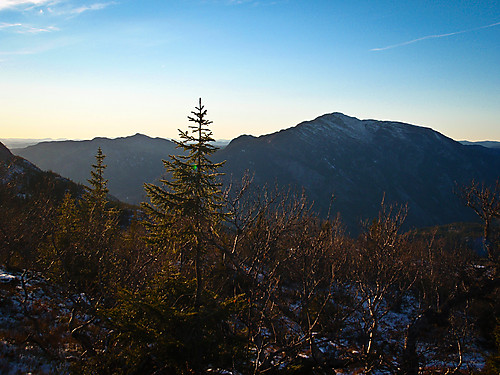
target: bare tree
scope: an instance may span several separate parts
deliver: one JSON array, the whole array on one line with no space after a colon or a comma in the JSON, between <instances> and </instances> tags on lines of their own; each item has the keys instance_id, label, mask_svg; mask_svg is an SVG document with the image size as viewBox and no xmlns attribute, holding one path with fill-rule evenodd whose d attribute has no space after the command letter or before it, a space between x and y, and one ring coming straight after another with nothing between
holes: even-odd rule
<instances>
[{"instance_id":1,"label":"bare tree","mask_svg":"<svg viewBox=\"0 0 500 375\"><path fill-rule=\"evenodd\" d=\"M469 186L462 188L462 196L467 206L472 208L482 220L484 225L484 246L488 254L489 259L494 263L498 263L499 259L499 248L497 244L499 236L498 223L500 219L500 180L497 181L494 187L489 187L484 184L480 184L474 181Z\"/></svg>"}]
</instances>

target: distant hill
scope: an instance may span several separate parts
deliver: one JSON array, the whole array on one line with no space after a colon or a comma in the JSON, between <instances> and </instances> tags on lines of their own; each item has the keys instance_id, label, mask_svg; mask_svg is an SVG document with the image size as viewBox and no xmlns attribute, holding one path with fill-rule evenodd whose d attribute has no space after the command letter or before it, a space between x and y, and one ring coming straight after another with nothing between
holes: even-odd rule
<instances>
[{"instance_id":1,"label":"distant hill","mask_svg":"<svg viewBox=\"0 0 500 375\"><path fill-rule=\"evenodd\" d=\"M162 159L168 159L169 154L178 154L175 144L171 141L159 138L153 138L140 134L132 136L113 139L103 138L95 138L91 140L79 141L62 141L44 142L24 148L11 150L16 154L21 156L33 162L43 169L51 170L80 183L86 184L90 176L91 165L95 163L95 156L99 146L106 156L104 161L107 166L105 174L111 194L123 202L137 204L144 200L144 191L143 186L144 182L154 182L164 174Z\"/></svg>"},{"instance_id":2,"label":"distant hill","mask_svg":"<svg viewBox=\"0 0 500 375\"><path fill-rule=\"evenodd\" d=\"M298 189L304 188L307 195L314 202L314 209L325 217L333 194L335 198L332 208L332 213L339 212L350 230L354 232L359 230L359 221L375 217L384 196L387 202L409 203L408 227L423 227L454 222L476 220L475 214L462 203L454 192L462 186L469 184L472 179L491 184L500 176L500 153L497 149L463 145L431 129L398 122L367 120L361 120L338 113L331 113L272 134L256 137L245 135L238 137L214 155L214 161L227 160L224 169L227 178L239 179L247 169L254 174L255 185L279 183L283 187L292 185ZM13 151L45 169L49 169L82 183L87 181L98 146L107 155L105 176L109 181L110 193L125 202L138 203L144 200L143 182L156 182L165 172L161 160L180 152L170 140L137 135L114 139L98 138L88 141L45 142Z\"/></svg>"},{"instance_id":3,"label":"distant hill","mask_svg":"<svg viewBox=\"0 0 500 375\"><path fill-rule=\"evenodd\" d=\"M44 195L44 199L60 201L67 191L76 196L80 195L83 191L83 187L66 178L62 177L56 173L43 171L31 162L19 156L14 155L0 142L0 184L16 196L25 199L34 196Z\"/></svg>"},{"instance_id":4,"label":"distant hill","mask_svg":"<svg viewBox=\"0 0 500 375\"><path fill-rule=\"evenodd\" d=\"M332 211L339 212L351 230L357 230L360 220L375 217L384 196L387 202L408 203L409 211L407 222L408 227L421 227L476 219L472 211L464 206L454 191L474 180L493 183L500 176L500 154L489 148L465 146L431 129L398 122L363 120L337 113L331 113L282 131L258 137L244 135L234 140L216 155L216 160L227 160L224 168L227 175L241 176L247 169L254 173L256 185L279 183L304 188L308 196L315 202L314 209L323 215L327 213L331 195L335 196Z\"/></svg>"},{"instance_id":5,"label":"distant hill","mask_svg":"<svg viewBox=\"0 0 500 375\"><path fill-rule=\"evenodd\" d=\"M467 141L463 140L465 141L460 141L460 143L465 145L472 146L481 146L489 148L500 149L500 141L477 141L475 142Z\"/></svg>"},{"instance_id":6,"label":"distant hill","mask_svg":"<svg viewBox=\"0 0 500 375\"><path fill-rule=\"evenodd\" d=\"M0 142L10 149L18 148L22 148L37 144L41 142L52 141L54 140L52 139L47 138L43 139L13 138L3 138L5 139L0 139Z\"/></svg>"}]
</instances>

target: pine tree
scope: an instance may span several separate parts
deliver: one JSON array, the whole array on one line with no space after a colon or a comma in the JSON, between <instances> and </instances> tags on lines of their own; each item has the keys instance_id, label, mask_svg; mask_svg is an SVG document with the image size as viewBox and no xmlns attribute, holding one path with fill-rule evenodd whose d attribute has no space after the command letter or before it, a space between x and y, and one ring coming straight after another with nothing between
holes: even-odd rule
<instances>
[{"instance_id":1,"label":"pine tree","mask_svg":"<svg viewBox=\"0 0 500 375\"><path fill-rule=\"evenodd\" d=\"M103 154L101 147L99 147L96 156L95 154L96 163L92 165L91 178L87 180L90 186L85 186L85 192L82 198L83 205L90 211L97 211L95 214L102 215L108 202L106 198L109 191L107 187L107 181L104 177L104 170L108 166L104 164L104 158L107 156Z\"/></svg>"},{"instance_id":2,"label":"pine tree","mask_svg":"<svg viewBox=\"0 0 500 375\"><path fill-rule=\"evenodd\" d=\"M96 156L96 164L91 165L95 170L91 170L91 174L92 178L88 180L91 186L92 187L87 187L87 191L93 196L97 199L101 200L105 200L106 194L110 191L107 187L107 181L104 177L104 171L107 166L103 162L106 155L103 154L101 147L99 147Z\"/></svg>"},{"instance_id":3,"label":"pine tree","mask_svg":"<svg viewBox=\"0 0 500 375\"><path fill-rule=\"evenodd\" d=\"M116 209L109 207L107 181L104 177L104 172L107 166L103 163L106 156L99 147L95 156L96 163L92 165L91 173L91 177L88 181L89 185L84 187L86 190L82 197L80 204L80 214L83 220L82 231L82 241L84 241L82 248L85 253L86 265L90 272L94 275L93 282L88 284L93 288L88 291L100 297L109 285L113 274L114 262L114 251L113 247L118 231L118 219L119 215Z\"/></svg>"},{"instance_id":4,"label":"pine tree","mask_svg":"<svg viewBox=\"0 0 500 375\"><path fill-rule=\"evenodd\" d=\"M85 191L80 200L73 198L70 194L66 195L60 207L49 248L45 253L46 260L50 265L49 273L56 279L67 283L73 291L86 293L98 297L102 295L112 273L112 261L113 245L118 229L118 213L114 208L109 208L106 196L108 192L107 181L104 177L104 171L106 166L103 162L105 156L99 147L96 156L96 164L92 164L91 177L88 181L90 186L85 186Z\"/></svg>"},{"instance_id":5,"label":"pine tree","mask_svg":"<svg viewBox=\"0 0 500 375\"><path fill-rule=\"evenodd\" d=\"M206 117L207 113L200 99L199 104L187 119L191 124L187 131L180 131L180 141L175 143L185 153L178 156L170 156L170 160L163 162L169 176L161 181L161 185L144 184L150 202L142 204L147 217L144 223L148 231L147 240L160 253L158 257L163 261L160 272L144 281L144 288L136 291L123 290L117 294L116 306L109 310L116 334L109 337L115 343L112 350L104 354L104 367L109 369L109 364L115 364L120 368L127 367L130 372L147 374L160 373L184 374L203 373L209 368L230 368L234 363L236 357L246 353L244 343L234 328L233 319L242 308L244 300L238 296L226 298L215 291L208 282L204 286L203 277L216 269L217 254L213 241L224 219L221 185L217 180L222 163L212 163L209 158L217 149L212 144L212 134L208 127L211 123Z\"/></svg>"},{"instance_id":6,"label":"pine tree","mask_svg":"<svg viewBox=\"0 0 500 375\"><path fill-rule=\"evenodd\" d=\"M217 228L223 217L220 184L216 178L222 174L217 171L224 163L213 163L208 157L218 149L210 143L214 141L212 134L208 127L212 122L206 119L207 112L200 99L199 104L187 119L194 124L185 131L179 130L181 141L176 141L177 147L182 149L186 154L178 156L170 156L170 160L163 162L167 172L171 174L171 180L161 179L162 186L157 186L153 184L145 184L145 190L151 202L143 205L150 219L149 226L151 240L164 248L170 245L170 251L176 251L178 246L182 265L187 257L194 265L196 282L195 309L199 309L203 287L203 258L206 252L207 241Z\"/></svg>"}]
</instances>

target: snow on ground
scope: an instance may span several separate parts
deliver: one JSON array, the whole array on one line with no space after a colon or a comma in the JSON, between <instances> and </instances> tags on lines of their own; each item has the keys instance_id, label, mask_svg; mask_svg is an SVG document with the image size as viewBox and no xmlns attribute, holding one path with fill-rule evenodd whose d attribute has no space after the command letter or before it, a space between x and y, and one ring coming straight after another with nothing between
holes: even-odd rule
<instances>
[{"instance_id":1,"label":"snow on ground","mask_svg":"<svg viewBox=\"0 0 500 375\"><path fill-rule=\"evenodd\" d=\"M77 352L78 348L71 338L67 326L71 312L71 305L60 293L39 275L27 272L8 272L0 267L0 374L10 375L25 374L65 374L69 373L68 359Z\"/></svg>"},{"instance_id":2,"label":"snow on ground","mask_svg":"<svg viewBox=\"0 0 500 375\"><path fill-rule=\"evenodd\" d=\"M71 336L68 327L72 310L72 304L58 289L42 278L39 274L28 272L8 272L0 267L0 374L10 375L25 374L68 374L70 361L78 357L81 349ZM404 333L410 323L420 313L415 299L410 295L405 295L400 310L394 311L381 305L381 313L376 340L377 346L390 345L401 349L404 344ZM457 356L457 350L452 350L447 360L442 354L443 348L434 347L425 341L420 342L418 350L424 362L420 364L427 369L458 366L465 370L469 368L476 369L484 367L484 354L474 347L473 337L466 334L462 338L463 361L460 366ZM329 338L314 334L322 354L337 357L347 356L355 361L362 353L364 344L356 338L364 326L362 312L350 316L346 321L346 325L336 338ZM288 331L300 336L300 327L286 317L281 323ZM354 373L361 370L354 365L352 369L336 369L345 374ZM300 304L291 305L292 311L296 314L300 313ZM212 369L212 373L231 373L223 370ZM397 358L387 359L397 367ZM301 355L307 358L311 355L306 350ZM381 370L373 374L389 373Z\"/></svg>"}]
</instances>

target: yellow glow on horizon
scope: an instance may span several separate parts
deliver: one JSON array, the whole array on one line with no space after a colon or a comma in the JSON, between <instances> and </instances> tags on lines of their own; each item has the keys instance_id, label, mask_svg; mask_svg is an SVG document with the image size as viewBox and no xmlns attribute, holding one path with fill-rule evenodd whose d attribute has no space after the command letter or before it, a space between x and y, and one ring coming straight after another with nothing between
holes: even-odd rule
<instances>
[{"instance_id":1,"label":"yellow glow on horizon","mask_svg":"<svg viewBox=\"0 0 500 375\"><path fill-rule=\"evenodd\" d=\"M346 99L340 95L327 97L313 96L299 98L292 94L275 96L273 92L267 93L235 94L223 88L215 88L201 93L195 88L178 89L174 95L171 90L165 90L161 87L115 85L95 87L78 81L55 84L50 82L34 85L27 81L15 82L3 82L3 88L0 92L0 101L3 107L0 116L0 138L27 138L40 139L44 138L89 139L100 137L116 138L140 133L153 137L178 138L178 129L187 129L187 117L194 108L200 95L208 111L208 119L213 120L212 131L215 139L232 139L243 134L258 136L271 133L294 126L303 121L311 120L326 113L338 111L362 119L371 118L381 120L399 121L432 128L455 140L499 140L498 128L487 124L497 124L494 110L474 114L475 124L466 121L473 108L457 109L450 105L446 112L453 113L453 117L435 113L433 108L421 103L416 103L410 108L406 108L403 103L396 103L392 106L382 106L376 100L362 105L356 100Z\"/></svg>"}]
</instances>

